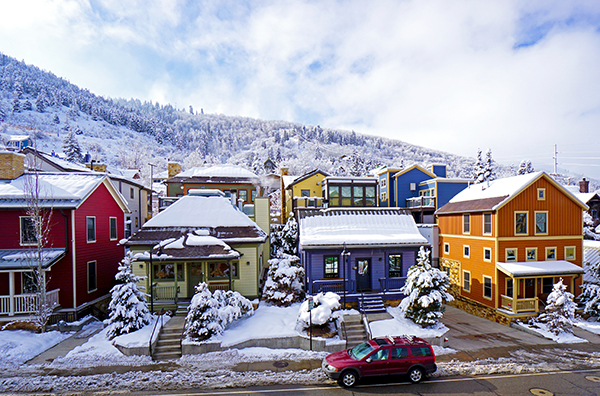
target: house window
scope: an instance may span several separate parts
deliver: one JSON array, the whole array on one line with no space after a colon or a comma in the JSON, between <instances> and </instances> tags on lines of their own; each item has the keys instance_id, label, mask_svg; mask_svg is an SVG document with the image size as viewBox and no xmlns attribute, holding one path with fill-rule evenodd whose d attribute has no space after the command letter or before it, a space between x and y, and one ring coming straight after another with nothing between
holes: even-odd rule
<instances>
[{"instance_id":1,"label":"house window","mask_svg":"<svg viewBox=\"0 0 600 396\"><path fill-rule=\"evenodd\" d=\"M255 200L257 195L257 191L255 190L251 190L251 201L254 202L255 202Z\"/></svg>"},{"instance_id":2,"label":"house window","mask_svg":"<svg viewBox=\"0 0 600 396\"><path fill-rule=\"evenodd\" d=\"M351 200L352 196L352 187L350 186L342 186L341 189L341 206L348 207L346 206L351 206L352 202Z\"/></svg>"},{"instance_id":3,"label":"house window","mask_svg":"<svg viewBox=\"0 0 600 396\"><path fill-rule=\"evenodd\" d=\"M546 260L556 260L556 256L557 248L555 247L547 247L545 248L546 254Z\"/></svg>"},{"instance_id":4,"label":"house window","mask_svg":"<svg viewBox=\"0 0 600 396\"><path fill-rule=\"evenodd\" d=\"M110 236L110 240L115 240L118 238L117 233L117 218L115 217L111 217L109 218Z\"/></svg>"},{"instance_id":5,"label":"house window","mask_svg":"<svg viewBox=\"0 0 600 396\"><path fill-rule=\"evenodd\" d=\"M416 189L416 183L410 183L410 189L411 191L415 191Z\"/></svg>"},{"instance_id":6,"label":"house window","mask_svg":"<svg viewBox=\"0 0 600 396\"><path fill-rule=\"evenodd\" d=\"M88 292L92 292L96 290L97 290L97 268L96 261L91 261L87 263L88 278L87 276L88 282Z\"/></svg>"},{"instance_id":7,"label":"house window","mask_svg":"<svg viewBox=\"0 0 600 396\"><path fill-rule=\"evenodd\" d=\"M463 234L470 234L470 215L468 214L464 214L463 217Z\"/></svg>"},{"instance_id":8,"label":"house window","mask_svg":"<svg viewBox=\"0 0 600 396\"><path fill-rule=\"evenodd\" d=\"M517 249L515 248L506 248L505 251L505 261L508 262L516 262L517 260Z\"/></svg>"},{"instance_id":9,"label":"house window","mask_svg":"<svg viewBox=\"0 0 600 396\"><path fill-rule=\"evenodd\" d=\"M546 234L548 233L547 226L547 212L535 212L536 223L535 232L536 235L542 234Z\"/></svg>"},{"instance_id":10,"label":"house window","mask_svg":"<svg viewBox=\"0 0 600 396\"><path fill-rule=\"evenodd\" d=\"M487 235L491 235L492 233L492 214L490 213L484 213L483 216L483 234Z\"/></svg>"},{"instance_id":11,"label":"house window","mask_svg":"<svg viewBox=\"0 0 600 396\"><path fill-rule=\"evenodd\" d=\"M484 251L484 253L483 257L484 261L491 262L491 248L484 248L483 253Z\"/></svg>"},{"instance_id":12,"label":"house window","mask_svg":"<svg viewBox=\"0 0 600 396\"><path fill-rule=\"evenodd\" d=\"M526 248L526 260L529 261L536 261L537 259L537 248Z\"/></svg>"},{"instance_id":13,"label":"house window","mask_svg":"<svg viewBox=\"0 0 600 396\"><path fill-rule=\"evenodd\" d=\"M209 280L220 280L229 279L230 275L230 267L231 269L231 278L238 278L238 261L234 262L230 262L229 264L226 262L209 262ZM182 265L178 265L178 279L182 278Z\"/></svg>"},{"instance_id":14,"label":"house window","mask_svg":"<svg viewBox=\"0 0 600 396\"><path fill-rule=\"evenodd\" d=\"M369 186L365 187L365 197L366 195L365 204L367 206L372 207L376 206L376 187L374 186Z\"/></svg>"},{"instance_id":15,"label":"house window","mask_svg":"<svg viewBox=\"0 0 600 396\"><path fill-rule=\"evenodd\" d=\"M132 223L131 216L126 216L125 219L125 238L129 238L131 235L132 227Z\"/></svg>"},{"instance_id":16,"label":"house window","mask_svg":"<svg viewBox=\"0 0 600 396\"><path fill-rule=\"evenodd\" d=\"M387 182L386 178L382 178L381 180L380 178L380 187L382 188L386 188L387 184Z\"/></svg>"},{"instance_id":17,"label":"house window","mask_svg":"<svg viewBox=\"0 0 600 396\"><path fill-rule=\"evenodd\" d=\"M310 197L310 190L301 190L301 197Z\"/></svg>"},{"instance_id":18,"label":"house window","mask_svg":"<svg viewBox=\"0 0 600 396\"><path fill-rule=\"evenodd\" d=\"M449 243L444 243L444 252L445 254L449 254L450 248L450 247Z\"/></svg>"},{"instance_id":19,"label":"house window","mask_svg":"<svg viewBox=\"0 0 600 396\"><path fill-rule=\"evenodd\" d=\"M153 264L154 268L154 280L171 280L175 278L175 265L166 263ZM183 279L183 266L179 265L177 268L177 275L178 279ZM218 268L210 268L209 273L209 278L211 278L212 274L218 274ZM219 264L217 263L210 263L213 264Z\"/></svg>"},{"instance_id":20,"label":"house window","mask_svg":"<svg viewBox=\"0 0 600 396\"><path fill-rule=\"evenodd\" d=\"M400 254L390 254L388 259L389 267L388 277L401 277L403 276L402 271L402 255Z\"/></svg>"},{"instance_id":21,"label":"house window","mask_svg":"<svg viewBox=\"0 0 600 396\"><path fill-rule=\"evenodd\" d=\"M470 292L470 287L471 283L470 280L471 276L470 272L466 271L463 271L463 289L468 292Z\"/></svg>"},{"instance_id":22,"label":"house window","mask_svg":"<svg viewBox=\"0 0 600 396\"><path fill-rule=\"evenodd\" d=\"M380 199L382 202L386 202L387 200L387 194L386 192L382 192L380 195Z\"/></svg>"},{"instance_id":23,"label":"house window","mask_svg":"<svg viewBox=\"0 0 600 396\"><path fill-rule=\"evenodd\" d=\"M352 205L355 206L364 206L364 188L361 186L354 186L353 189L353 194Z\"/></svg>"},{"instance_id":24,"label":"house window","mask_svg":"<svg viewBox=\"0 0 600 396\"><path fill-rule=\"evenodd\" d=\"M87 242L95 242L96 240L96 232L95 221L95 217L86 217L87 237Z\"/></svg>"},{"instance_id":25,"label":"house window","mask_svg":"<svg viewBox=\"0 0 600 396\"><path fill-rule=\"evenodd\" d=\"M528 233L527 222L528 212L515 212L515 235L527 235Z\"/></svg>"},{"instance_id":26,"label":"house window","mask_svg":"<svg viewBox=\"0 0 600 396\"><path fill-rule=\"evenodd\" d=\"M39 216L37 218L37 222L35 217L27 216L29 217L20 217L20 245L36 245L38 244L36 228L36 223L40 222L41 220ZM40 224L37 225L40 226Z\"/></svg>"},{"instance_id":27,"label":"house window","mask_svg":"<svg viewBox=\"0 0 600 396\"><path fill-rule=\"evenodd\" d=\"M463 245L463 257L468 258L470 257L470 246L468 245Z\"/></svg>"},{"instance_id":28,"label":"house window","mask_svg":"<svg viewBox=\"0 0 600 396\"><path fill-rule=\"evenodd\" d=\"M575 247L573 246L566 246L565 249L565 260L575 260L576 257L575 252Z\"/></svg>"},{"instance_id":29,"label":"house window","mask_svg":"<svg viewBox=\"0 0 600 396\"><path fill-rule=\"evenodd\" d=\"M36 293L38 289L37 286L36 271L31 271L29 272L22 272L21 279L21 288L23 294L29 294Z\"/></svg>"},{"instance_id":30,"label":"house window","mask_svg":"<svg viewBox=\"0 0 600 396\"><path fill-rule=\"evenodd\" d=\"M239 197L238 203L240 199L243 203L247 202L247 190L243 189L245 190L238 190L238 199Z\"/></svg>"},{"instance_id":31,"label":"house window","mask_svg":"<svg viewBox=\"0 0 600 396\"><path fill-rule=\"evenodd\" d=\"M130 188L130 199L134 199L134 189L132 188Z\"/></svg>"},{"instance_id":32,"label":"house window","mask_svg":"<svg viewBox=\"0 0 600 396\"><path fill-rule=\"evenodd\" d=\"M484 298L488 299L492 299L492 278L484 275L483 278L483 294Z\"/></svg>"},{"instance_id":33,"label":"house window","mask_svg":"<svg viewBox=\"0 0 600 396\"><path fill-rule=\"evenodd\" d=\"M511 278L506 278L506 296L513 298L513 279Z\"/></svg>"},{"instance_id":34,"label":"house window","mask_svg":"<svg viewBox=\"0 0 600 396\"><path fill-rule=\"evenodd\" d=\"M543 278L542 281L542 293L544 294L548 294L552 292L554 283L552 282L554 281L553 278Z\"/></svg>"},{"instance_id":35,"label":"house window","mask_svg":"<svg viewBox=\"0 0 600 396\"><path fill-rule=\"evenodd\" d=\"M329 192L328 194L330 207L331 206L340 206L340 187L338 186L329 186L328 188Z\"/></svg>"},{"instance_id":36,"label":"house window","mask_svg":"<svg viewBox=\"0 0 600 396\"><path fill-rule=\"evenodd\" d=\"M339 276L339 257L337 256L326 256L324 259L324 277L327 278L338 278Z\"/></svg>"},{"instance_id":37,"label":"house window","mask_svg":"<svg viewBox=\"0 0 600 396\"><path fill-rule=\"evenodd\" d=\"M537 191L537 199L540 200L545 200L545 192L546 192L545 188L538 188Z\"/></svg>"}]
</instances>

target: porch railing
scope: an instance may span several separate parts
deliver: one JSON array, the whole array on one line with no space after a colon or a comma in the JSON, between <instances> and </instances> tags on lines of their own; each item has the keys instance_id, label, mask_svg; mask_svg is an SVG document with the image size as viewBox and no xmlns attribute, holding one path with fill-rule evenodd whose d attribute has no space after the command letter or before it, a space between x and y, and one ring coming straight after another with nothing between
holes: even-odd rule
<instances>
[{"instance_id":1,"label":"porch railing","mask_svg":"<svg viewBox=\"0 0 600 396\"><path fill-rule=\"evenodd\" d=\"M173 285L170 285L166 286L154 286L154 299L157 300L175 300L178 290L178 286Z\"/></svg>"},{"instance_id":2,"label":"porch railing","mask_svg":"<svg viewBox=\"0 0 600 396\"><path fill-rule=\"evenodd\" d=\"M210 283L209 282L208 287L211 292L213 292L216 290L221 290L226 291L230 289L229 286L229 282L224 282L220 283ZM232 289L233 287L233 280L232 282Z\"/></svg>"},{"instance_id":3,"label":"porch railing","mask_svg":"<svg viewBox=\"0 0 600 396\"><path fill-rule=\"evenodd\" d=\"M322 280L316 280L312 282L312 288L311 293L314 294L321 292L327 293L325 292L344 293L344 280L340 279L330 280L320 279ZM346 280L346 292L350 292L351 290L350 286L352 285L352 281Z\"/></svg>"},{"instance_id":4,"label":"porch railing","mask_svg":"<svg viewBox=\"0 0 600 396\"><path fill-rule=\"evenodd\" d=\"M406 281L407 277L400 277L398 278L379 278L380 286L382 291L395 291L401 289L404 285Z\"/></svg>"},{"instance_id":5,"label":"porch railing","mask_svg":"<svg viewBox=\"0 0 600 396\"><path fill-rule=\"evenodd\" d=\"M36 312L39 302L39 295L35 293L29 294L21 294L12 296L0 296L0 315L7 315L12 316L16 314L28 314ZM60 289L56 289L46 293L46 301L49 306L55 306L59 304L59 293Z\"/></svg>"},{"instance_id":6,"label":"porch railing","mask_svg":"<svg viewBox=\"0 0 600 396\"><path fill-rule=\"evenodd\" d=\"M538 312L539 304L539 300L537 297L533 298L521 299L514 299L505 295L501 295L501 307L509 310L516 313L523 312Z\"/></svg>"},{"instance_id":7,"label":"porch railing","mask_svg":"<svg viewBox=\"0 0 600 396\"><path fill-rule=\"evenodd\" d=\"M412 208L429 207L433 208L435 207L436 197L428 196L420 196L422 197L418 197L406 199L406 207L408 208Z\"/></svg>"}]
</instances>

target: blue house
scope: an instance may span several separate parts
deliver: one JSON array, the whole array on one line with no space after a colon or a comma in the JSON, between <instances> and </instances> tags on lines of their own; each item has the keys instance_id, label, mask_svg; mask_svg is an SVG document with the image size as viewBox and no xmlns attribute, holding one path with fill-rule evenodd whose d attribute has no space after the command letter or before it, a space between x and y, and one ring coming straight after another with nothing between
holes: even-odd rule
<instances>
[{"instance_id":1,"label":"blue house","mask_svg":"<svg viewBox=\"0 0 600 396\"><path fill-rule=\"evenodd\" d=\"M333 208L307 214L299 222L299 244L301 260L306 272L306 289L309 294L315 294L322 291L332 291L342 295L346 302L359 301L364 294L375 295L384 299L398 299L404 296L398 291L404 284L408 269L415 264L418 250L422 246L427 246L428 242L420 233L412 216L404 214L398 209L373 208L363 209Z\"/></svg>"}]
</instances>

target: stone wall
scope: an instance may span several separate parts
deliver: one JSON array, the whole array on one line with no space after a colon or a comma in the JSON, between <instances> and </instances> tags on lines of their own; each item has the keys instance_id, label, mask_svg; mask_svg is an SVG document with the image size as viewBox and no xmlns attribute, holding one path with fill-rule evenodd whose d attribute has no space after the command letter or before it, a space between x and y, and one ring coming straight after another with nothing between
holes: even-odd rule
<instances>
[{"instance_id":1,"label":"stone wall","mask_svg":"<svg viewBox=\"0 0 600 396\"><path fill-rule=\"evenodd\" d=\"M473 300L471 300L462 296L455 296L455 300L453 302L449 302L448 304L456 307L470 314L492 321L508 326L510 326L512 319L506 316L499 313L496 309L488 307Z\"/></svg>"}]
</instances>

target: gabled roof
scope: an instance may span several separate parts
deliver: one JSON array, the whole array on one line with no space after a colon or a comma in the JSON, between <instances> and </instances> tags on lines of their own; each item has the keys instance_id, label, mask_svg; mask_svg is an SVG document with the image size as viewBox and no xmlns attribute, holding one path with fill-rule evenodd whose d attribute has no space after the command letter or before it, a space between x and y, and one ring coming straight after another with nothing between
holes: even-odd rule
<instances>
[{"instance_id":1,"label":"gabled roof","mask_svg":"<svg viewBox=\"0 0 600 396\"><path fill-rule=\"evenodd\" d=\"M570 192L575 196L581 201L587 204L588 204L595 196L597 200L600 199L600 198L597 193L593 192L584 193L580 192L579 187L577 186L563 186L564 188Z\"/></svg>"},{"instance_id":2,"label":"gabled roof","mask_svg":"<svg viewBox=\"0 0 600 396\"><path fill-rule=\"evenodd\" d=\"M190 233L214 237L226 243L264 243L268 235L254 222L236 207L217 190L190 190L189 194L180 198L171 205L144 224L140 230L127 241L126 245L154 245L162 241L173 238L177 239Z\"/></svg>"},{"instance_id":3,"label":"gabled roof","mask_svg":"<svg viewBox=\"0 0 600 396\"><path fill-rule=\"evenodd\" d=\"M438 176L424 168L417 164L415 164L410 167L400 171L392 176L392 177L396 178L403 175L408 172L412 170L416 169L424 173L432 178L437 178Z\"/></svg>"},{"instance_id":4,"label":"gabled roof","mask_svg":"<svg viewBox=\"0 0 600 396\"><path fill-rule=\"evenodd\" d=\"M292 180L288 179L284 179L284 184L286 181L290 181L289 182L285 187L285 188L289 188L296 184L301 182L315 175L320 174L326 177L330 176L328 172L322 171L319 169L314 169L314 170L298 177L296 177Z\"/></svg>"},{"instance_id":5,"label":"gabled roof","mask_svg":"<svg viewBox=\"0 0 600 396\"><path fill-rule=\"evenodd\" d=\"M65 172L92 172L92 170L88 168L83 165L72 162L54 155L37 150L31 147L25 147L20 153L32 155L54 168L58 171ZM27 164L31 168L33 164Z\"/></svg>"},{"instance_id":6,"label":"gabled roof","mask_svg":"<svg viewBox=\"0 0 600 396\"><path fill-rule=\"evenodd\" d=\"M427 245L428 241L421 235L412 216L399 214L392 210L323 210L320 215L301 218L300 223L300 244L303 249L309 249L322 248L345 245L349 247L406 246L416 246Z\"/></svg>"},{"instance_id":7,"label":"gabled roof","mask_svg":"<svg viewBox=\"0 0 600 396\"><path fill-rule=\"evenodd\" d=\"M470 185L452 198L448 203L436 211L437 214L482 211L494 211L499 209L506 204L532 184L538 180L543 178L560 190L575 203L585 210L587 210L587 206L571 193L544 172L536 172L527 174L499 179L493 181Z\"/></svg>"},{"instance_id":8,"label":"gabled roof","mask_svg":"<svg viewBox=\"0 0 600 396\"><path fill-rule=\"evenodd\" d=\"M37 177L39 202L42 207L49 208L66 208L73 209L79 207L101 184L105 185L123 211L128 213L129 209L126 202L110 182L105 174L91 173L38 173ZM32 186L36 180L36 175L32 173L27 173L17 178L0 184L0 208L23 208L28 206L28 200L31 196Z\"/></svg>"},{"instance_id":9,"label":"gabled roof","mask_svg":"<svg viewBox=\"0 0 600 396\"><path fill-rule=\"evenodd\" d=\"M182 232L172 231L168 232L171 236L165 238L165 231L162 235L163 239L152 248L153 258L160 260L167 259L232 259L239 258L240 254L224 242L218 238L208 235L209 230L196 230L191 232ZM149 260L150 256L148 252L144 252L135 254L135 258L143 260Z\"/></svg>"}]
</instances>

